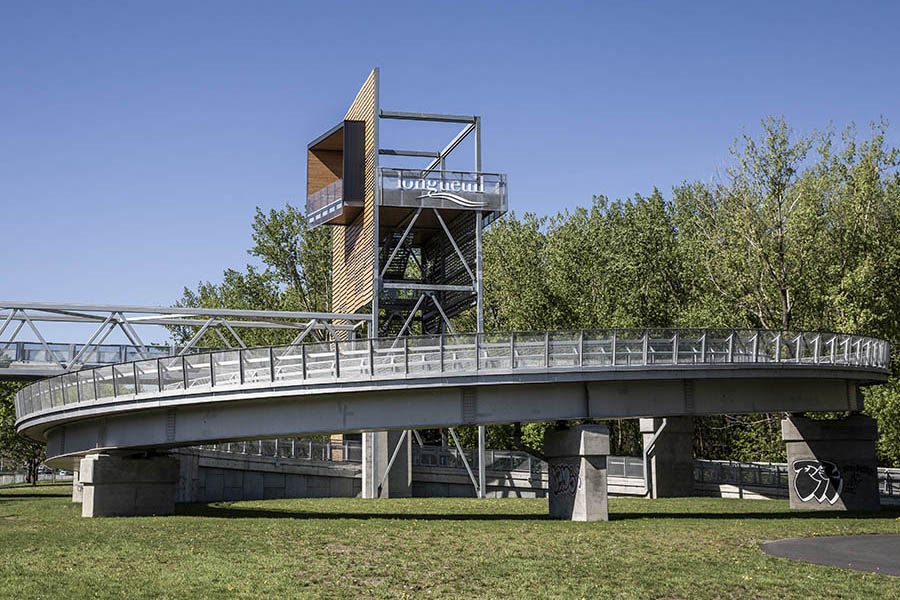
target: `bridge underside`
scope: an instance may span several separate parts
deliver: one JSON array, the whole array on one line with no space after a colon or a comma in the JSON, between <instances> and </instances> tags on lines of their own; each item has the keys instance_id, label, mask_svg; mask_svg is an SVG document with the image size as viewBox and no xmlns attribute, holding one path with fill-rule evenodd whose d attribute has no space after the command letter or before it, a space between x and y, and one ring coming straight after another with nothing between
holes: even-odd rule
<instances>
[{"instance_id":1,"label":"bridge underside","mask_svg":"<svg viewBox=\"0 0 900 600\"><path fill-rule=\"evenodd\" d=\"M858 372L798 373L786 378L783 372L766 377L764 373L736 374L722 371L718 377L645 379L620 379L601 381L562 376L533 382L492 381L482 376L466 382L418 381L416 386L338 385L329 393L313 393L300 387L247 392L222 392L161 399L150 406L125 401L115 405L73 411L68 421L64 413L32 418L29 423L20 423L20 430L36 439L46 439L49 462L54 466L72 468L78 459L90 452L164 449L227 440L254 439L305 434L428 428L467 425L588 419L654 417L765 412L860 411L862 401L857 389Z\"/></svg>"}]
</instances>

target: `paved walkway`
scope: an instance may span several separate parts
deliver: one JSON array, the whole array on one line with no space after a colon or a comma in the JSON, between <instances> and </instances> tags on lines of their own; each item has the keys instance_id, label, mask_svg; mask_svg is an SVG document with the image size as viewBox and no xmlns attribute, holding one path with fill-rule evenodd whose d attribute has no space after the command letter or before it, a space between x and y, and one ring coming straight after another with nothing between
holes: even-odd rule
<instances>
[{"instance_id":1,"label":"paved walkway","mask_svg":"<svg viewBox=\"0 0 900 600\"><path fill-rule=\"evenodd\" d=\"M900 535L857 535L855 536L833 536L785 539L761 544L761 549L768 554L822 565L833 566L867 572L900 576Z\"/></svg>"}]
</instances>

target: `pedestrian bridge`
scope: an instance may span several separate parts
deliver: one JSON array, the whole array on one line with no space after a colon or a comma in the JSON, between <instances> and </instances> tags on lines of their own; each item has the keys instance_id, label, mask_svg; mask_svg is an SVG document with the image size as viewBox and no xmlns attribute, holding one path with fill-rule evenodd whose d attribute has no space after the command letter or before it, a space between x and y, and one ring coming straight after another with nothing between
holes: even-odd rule
<instances>
[{"instance_id":1,"label":"pedestrian bridge","mask_svg":"<svg viewBox=\"0 0 900 600\"><path fill-rule=\"evenodd\" d=\"M859 385L885 382L888 376L890 349L886 341L847 334L745 330L586 330L445 335L338 341L269 347L236 349L170 357L160 357L81 370L46 379L21 389L15 397L19 433L47 443L51 464L72 466L74 460L90 451L160 449L214 442L316 433L428 428L473 424L757 412L860 410Z\"/></svg>"}]
</instances>

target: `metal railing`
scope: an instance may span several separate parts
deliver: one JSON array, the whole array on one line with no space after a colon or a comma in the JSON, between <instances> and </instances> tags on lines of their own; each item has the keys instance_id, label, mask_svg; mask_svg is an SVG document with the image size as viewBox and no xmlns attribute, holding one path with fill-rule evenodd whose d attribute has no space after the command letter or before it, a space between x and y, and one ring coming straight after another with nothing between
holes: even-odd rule
<instances>
[{"instance_id":1,"label":"metal railing","mask_svg":"<svg viewBox=\"0 0 900 600\"><path fill-rule=\"evenodd\" d=\"M788 465L783 463L745 462L731 461L694 460L694 479L697 484L732 485L742 488L753 488L770 489L778 495L787 497L789 480ZM877 467L879 493L883 499L900 500L900 469Z\"/></svg>"},{"instance_id":2,"label":"metal railing","mask_svg":"<svg viewBox=\"0 0 900 600\"><path fill-rule=\"evenodd\" d=\"M14 342L0 342L0 369L12 367L28 367L57 366L60 361L71 364L79 356L79 363L88 368L144 359L179 355L183 346L165 345L148 345L144 346L113 344L106 344L85 348L85 344L51 343L30 342L16 341ZM191 353L212 352L213 348L190 348Z\"/></svg>"},{"instance_id":3,"label":"metal railing","mask_svg":"<svg viewBox=\"0 0 900 600\"><path fill-rule=\"evenodd\" d=\"M343 180L339 179L315 192L307 196L306 211L307 217L311 223L318 222L326 217L339 207L343 201Z\"/></svg>"},{"instance_id":4,"label":"metal railing","mask_svg":"<svg viewBox=\"0 0 900 600\"><path fill-rule=\"evenodd\" d=\"M203 445L199 446L200 449L226 453L277 458L358 463L362 461L362 449L361 444L353 442L322 442L299 438L279 438L261 440L230 442Z\"/></svg>"},{"instance_id":5,"label":"metal railing","mask_svg":"<svg viewBox=\"0 0 900 600\"><path fill-rule=\"evenodd\" d=\"M781 367L856 368L883 373L889 371L890 347L884 340L846 334L749 330L616 330L517 332L425 336L334 341L282 346L223 350L206 353L143 360L82 370L50 378L21 389L15 396L17 418L81 403L95 403L122 398L152 400L163 394L227 387L252 387L278 385L461 376L511 372L594 371L640 368L708 368L717 366L761 364Z\"/></svg>"},{"instance_id":6,"label":"metal railing","mask_svg":"<svg viewBox=\"0 0 900 600\"><path fill-rule=\"evenodd\" d=\"M321 442L298 438L273 439L219 443L198 446L202 449L233 454L321 461L358 463L362 461L362 448L359 442ZM766 490L774 496L788 497L788 465L784 463L748 462L697 459L693 461L693 474L695 483L702 484L725 485ZM472 470L478 466L478 453L476 448L464 448L462 455L456 448L448 447L413 445L412 466L424 468L447 468L466 473L465 458ZM485 449L485 467L487 472L514 473L527 473L539 480L547 471L546 463L524 452L503 450ZM607 459L607 473L609 477L643 480L643 462L641 457L609 455ZM878 489L882 499L900 500L900 469L878 467Z\"/></svg>"}]
</instances>

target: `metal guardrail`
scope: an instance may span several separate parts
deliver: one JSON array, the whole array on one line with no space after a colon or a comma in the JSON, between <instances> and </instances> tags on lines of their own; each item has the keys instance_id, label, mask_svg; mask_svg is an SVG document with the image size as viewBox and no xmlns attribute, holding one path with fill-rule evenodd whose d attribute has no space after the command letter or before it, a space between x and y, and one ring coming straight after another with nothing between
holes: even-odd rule
<instances>
[{"instance_id":1,"label":"metal guardrail","mask_svg":"<svg viewBox=\"0 0 900 600\"><path fill-rule=\"evenodd\" d=\"M744 462L728 461L694 460L694 479L696 483L721 484L741 487L765 488L778 489L786 498L788 489L788 465L783 463ZM900 469L879 467L877 470L879 491L882 497L900 500Z\"/></svg>"},{"instance_id":2,"label":"metal guardrail","mask_svg":"<svg viewBox=\"0 0 900 600\"><path fill-rule=\"evenodd\" d=\"M201 449L237 454L337 462L351 462L358 463L362 461L362 447L357 442L318 442L295 438L220 443L200 446ZM775 494L786 497L788 489L788 466L784 463L694 460L694 481L699 484L732 485L745 488L770 489ZM472 469L478 465L478 449L464 449L462 456L457 449L434 446L413 446L412 462L415 467L456 469L465 474L466 468L463 455ZM485 449L485 467L488 472L514 472L527 473L539 479L547 470L546 463L524 452ZM609 477L633 479L643 481L643 462L641 457L609 455L607 459L607 473ZM900 469L878 467L879 492L883 498L900 500Z\"/></svg>"},{"instance_id":3,"label":"metal guardrail","mask_svg":"<svg viewBox=\"0 0 900 600\"><path fill-rule=\"evenodd\" d=\"M682 329L626 330L622 329L441 335L337 341L270 347L233 349L174 357L165 357L80 370L44 380L20 389L15 400L18 420L35 413L80 404L93 404L121 398L154 400L162 394L183 390L200 391L223 387L237 388L284 384L403 379L456 376L510 372L595 371L635 368L705 368L716 366L759 364L786 366L859 368L880 373L889 372L890 344L883 340L846 334L752 330L714 330Z\"/></svg>"},{"instance_id":4,"label":"metal guardrail","mask_svg":"<svg viewBox=\"0 0 900 600\"><path fill-rule=\"evenodd\" d=\"M56 366L60 360L69 364L78 356L83 365L88 368L144 359L171 356L176 356L182 351L182 346L166 345L149 345L144 346L115 344L105 344L85 349L85 344L55 343L48 342L46 346L39 342L14 341L16 342L0 342L0 369L15 367L41 367L51 365ZM197 347L189 350L193 353L210 352L218 349Z\"/></svg>"},{"instance_id":5,"label":"metal guardrail","mask_svg":"<svg viewBox=\"0 0 900 600\"><path fill-rule=\"evenodd\" d=\"M307 460L351 462L362 462L362 448L360 444L349 442L336 443L332 442L319 442L307 439L297 438L279 438L262 440L230 442L202 445L198 447L205 450L235 454Z\"/></svg>"}]
</instances>

